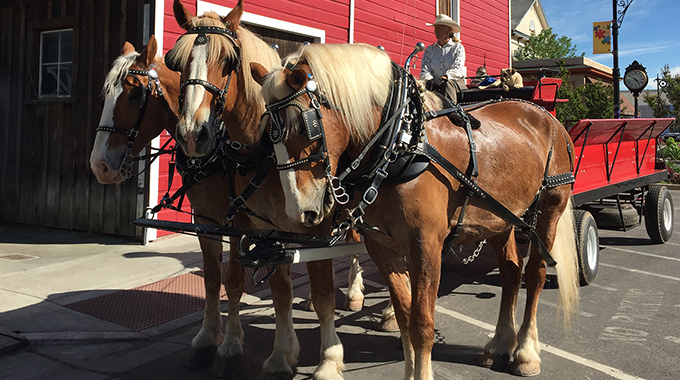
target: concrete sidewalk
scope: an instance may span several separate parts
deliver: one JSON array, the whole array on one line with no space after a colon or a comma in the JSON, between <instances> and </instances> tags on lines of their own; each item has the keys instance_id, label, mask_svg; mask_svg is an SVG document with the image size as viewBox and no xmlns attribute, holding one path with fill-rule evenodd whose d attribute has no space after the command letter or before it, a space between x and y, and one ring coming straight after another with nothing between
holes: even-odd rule
<instances>
[{"instance_id":1,"label":"concrete sidewalk","mask_svg":"<svg viewBox=\"0 0 680 380\"><path fill-rule=\"evenodd\" d=\"M176 279L202 268L202 259L196 236L176 235L163 238L144 246L122 238L33 227L0 225L0 379L91 379L134 378L163 360L174 363L163 378L206 378L208 373L186 370L176 362L189 351L191 338L197 333L203 316L202 305L200 310L139 330L134 329L75 310L73 305L106 298L126 290L169 279ZM248 335L249 325L272 324L273 309L268 288L244 294L242 301L242 322ZM309 293L308 278L304 264L297 264L292 267L296 309ZM247 345L256 351L250 355L265 355L261 347L271 347L270 329L263 333L249 333ZM334 260L336 268L336 283L339 288L346 287L349 258ZM244 370L243 379L256 375L259 369ZM337 301L340 307L343 301L342 290L337 290ZM121 308L132 309L147 306L130 304ZM316 314L308 312L311 323L316 321ZM370 267L368 256L364 254L362 261Z\"/></svg>"}]
</instances>

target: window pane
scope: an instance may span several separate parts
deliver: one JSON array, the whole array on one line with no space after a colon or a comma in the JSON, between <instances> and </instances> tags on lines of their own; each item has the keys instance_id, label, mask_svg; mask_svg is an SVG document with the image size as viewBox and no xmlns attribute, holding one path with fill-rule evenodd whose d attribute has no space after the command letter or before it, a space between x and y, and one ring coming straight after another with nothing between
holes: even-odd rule
<instances>
[{"instance_id":1,"label":"window pane","mask_svg":"<svg viewBox=\"0 0 680 380\"><path fill-rule=\"evenodd\" d=\"M71 64L62 64L59 68L59 84L58 95L63 96L71 95Z\"/></svg>"},{"instance_id":2,"label":"window pane","mask_svg":"<svg viewBox=\"0 0 680 380\"><path fill-rule=\"evenodd\" d=\"M60 33L61 37L61 44L60 57L59 62L72 62L73 38L73 34L72 30L68 30L70 31L65 31Z\"/></svg>"},{"instance_id":3,"label":"window pane","mask_svg":"<svg viewBox=\"0 0 680 380\"><path fill-rule=\"evenodd\" d=\"M41 96L50 96L57 95L57 82L58 78L57 75L58 65L43 65L41 72Z\"/></svg>"},{"instance_id":4,"label":"window pane","mask_svg":"<svg viewBox=\"0 0 680 380\"><path fill-rule=\"evenodd\" d=\"M59 41L59 33L43 33L42 38L42 63L58 63Z\"/></svg>"}]
</instances>

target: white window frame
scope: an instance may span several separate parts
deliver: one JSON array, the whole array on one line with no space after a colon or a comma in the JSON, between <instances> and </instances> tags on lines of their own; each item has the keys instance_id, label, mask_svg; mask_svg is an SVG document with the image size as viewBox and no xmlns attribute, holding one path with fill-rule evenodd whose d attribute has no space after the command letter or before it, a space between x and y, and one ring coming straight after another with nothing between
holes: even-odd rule
<instances>
[{"instance_id":1,"label":"white window frame","mask_svg":"<svg viewBox=\"0 0 680 380\"><path fill-rule=\"evenodd\" d=\"M325 30L280 20L247 12L244 12L241 18L241 22L258 26L270 29L278 30L294 34L310 37L317 43L325 43ZM198 0L196 13L200 15L208 11L213 11L220 15L225 16L234 8L219 5L206 1Z\"/></svg>"},{"instance_id":2,"label":"white window frame","mask_svg":"<svg viewBox=\"0 0 680 380\"><path fill-rule=\"evenodd\" d=\"M52 33L59 33L69 31L73 34L73 28L63 28L65 29L51 30L41 31L40 36L40 42L39 47L40 51L39 66L39 84L38 88L39 98L68 98L72 97L73 90L72 86L73 82L71 79L71 90L69 94L59 94L59 86L57 83L57 94L42 94L43 68L44 65L43 60L43 46L44 38L45 34ZM59 72L60 66L63 64L73 64L73 61L65 62L67 61L60 61L62 45L60 40L59 46L59 50L57 54L57 72ZM49 63L49 65L54 65L54 63ZM72 59L73 57L73 51L72 53ZM70 67L73 69L73 66Z\"/></svg>"}]
</instances>

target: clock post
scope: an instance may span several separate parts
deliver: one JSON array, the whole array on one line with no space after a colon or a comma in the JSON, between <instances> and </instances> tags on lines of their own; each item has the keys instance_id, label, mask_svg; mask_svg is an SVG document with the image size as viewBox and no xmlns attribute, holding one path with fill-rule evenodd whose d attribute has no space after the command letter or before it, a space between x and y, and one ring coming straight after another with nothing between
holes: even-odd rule
<instances>
[{"instance_id":1,"label":"clock post","mask_svg":"<svg viewBox=\"0 0 680 380\"><path fill-rule=\"evenodd\" d=\"M644 68L639 62L635 61L627 67L623 79L624 85L630 90L634 98L634 106L635 118L638 118L638 99L640 92L648 85L648 77L645 66Z\"/></svg>"}]
</instances>

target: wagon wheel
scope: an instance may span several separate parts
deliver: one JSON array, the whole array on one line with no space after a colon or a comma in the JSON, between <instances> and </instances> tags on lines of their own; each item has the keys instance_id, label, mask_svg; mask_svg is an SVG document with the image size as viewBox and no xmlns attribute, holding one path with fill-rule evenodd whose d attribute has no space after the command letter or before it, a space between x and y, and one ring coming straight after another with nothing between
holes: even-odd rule
<instances>
[{"instance_id":1,"label":"wagon wheel","mask_svg":"<svg viewBox=\"0 0 680 380\"><path fill-rule=\"evenodd\" d=\"M622 224L621 217L618 207L607 206L600 208L594 207L590 210L594 217L599 228L622 228L624 224L627 227L631 227L639 223L639 216L637 210L632 205L624 204L621 209L623 217L623 225Z\"/></svg>"},{"instance_id":2,"label":"wagon wheel","mask_svg":"<svg viewBox=\"0 0 680 380\"><path fill-rule=\"evenodd\" d=\"M673 224L674 220L673 211L673 203L670 193L665 186L657 185L652 185L646 196L645 201L644 213L645 219L645 226L648 234L652 241L659 244L667 242L670 238L673 232Z\"/></svg>"},{"instance_id":3,"label":"wagon wheel","mask_svg":"<svg viewBox=\"0 0 680 380\"><path fill-rule=\"evenodd\" d=\"M576 243L578 255L580 285L584 286L591 283L597 275L599 264L599 238L597 230L597 225L591 213L584 210L574 210L574 217L576 233Z\"/></svg>"}]
</instances>

